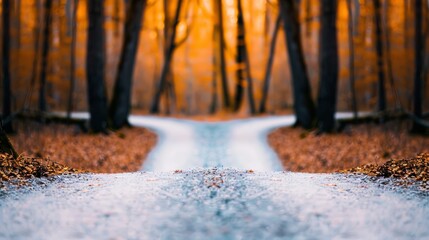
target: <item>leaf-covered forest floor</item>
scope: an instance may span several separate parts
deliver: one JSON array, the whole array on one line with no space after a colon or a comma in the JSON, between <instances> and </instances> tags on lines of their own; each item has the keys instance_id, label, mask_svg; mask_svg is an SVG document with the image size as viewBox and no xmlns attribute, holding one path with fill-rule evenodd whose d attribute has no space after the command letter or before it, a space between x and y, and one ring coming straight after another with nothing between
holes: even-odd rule
<instances>
[{"instance_id":1,"label":"leaf-covered forest floor","mask_svg":"<svg viewBox=\"0 0 429 240\"><path fill-rule=\"evenodd\" d=\"M142 164L148 153L155 145L158 137L152 132L146 129L140 128L126 128L116 132L112 132L108 135L100 134L90 134L82 132L79 127L71 125L70 126L58 124L43 124L32 121L25 121L21 120L16 122L15 126L17 134L10 136L10 140L15 147L18 153L26 157L34 158L45 159L73 168L86 172L101 173L116 173L137 171L141 168Z\"/></svg>"},{"instance_id":2,"label":"leaf-covered forest floor","mask_svg":"<svg viewBox=\"0 0 429 240\"><path fill-rule=\"evenodd\" d=\"M373 176L407 178L428 181L429 171L429 154L416 155L429 152L429 137L409 134L409 123L405 121L396 121L380 125L371 123L356 125L348 125L341 133L320 135L297 128L286 127L278 129L269 134L268 141L277 153L286 170L299 172L322 173L342 172L349 173L361 173Z\"/></svg>"},{"instance_id":3,"label":"leaf-covered forest floor","mask_svg":"<svg viewBox=\"0 0 429 240\"><path fill-rule=\"evenodd\" d=\"M429 138L416 135L410 135L408 131L410 124L405 121L397 121L381 125L370 123L355 125L348 125L341 133L320 135L297 128L286 127L278 129L269 134L268 141L277 153L282 162L285 169L296 172L325 173L337 172L352 173L361 173L374 176L411 178L428 182L429 176L429 154L417 155L421 153L429 152ZM157 136L151 131L141 128L128 128L106 135L101 134L97 135L82 132L79 127L73 125L51 124L44 124L27 120L20 120L15 123L17 134L10 136L11 142L21 156L17 161L13 161L10 155L0 155L0 173L2 180L31 178L79 172L110 173L132 172L140 169L144 160L149 152L156 144ZM193 120L212 121L230 119L227 117L220 118L193 118Z\"/></svg>"}]
</instances>

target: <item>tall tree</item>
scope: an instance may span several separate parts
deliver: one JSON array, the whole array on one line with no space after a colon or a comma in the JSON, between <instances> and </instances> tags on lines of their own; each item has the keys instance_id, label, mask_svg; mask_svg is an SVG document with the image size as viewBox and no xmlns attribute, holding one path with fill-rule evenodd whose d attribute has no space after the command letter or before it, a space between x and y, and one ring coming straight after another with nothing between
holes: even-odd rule
<instances>
[{"instance_id":1,"label":"tall tree","mask_svg":"<svg viewBox=\"0 0 429 240\"><path fill-rule=\"evenodd\" d=\"M377 56L378 78L378 99L377 104L378 102L377 110L380 112L384 112L386 109L386 100L385 83L384 60L383 36L382 33L382 16L381 0L374 0L374 15L375 24L376 50Z\"/></svg>"},{"instance_id":2,"label":"tall tree","mask_svg":"<svg viewBox=\"0 0 429 240\"><path fill-rule=\"evenodd\" d=\"M44 7L44 14L45 16L44 21L43 36L42 43L41 70L40 74L39 97L39 109L42 113L47 110L46 93L46 80L47 76L48 64L49 45L51 37L51 33L52 11L52 0L46 0Z\"/></svg>"},{"instance_id":3,"label":"tall tree","mask_svg":"<svg viewBox=\"0 0 429 240\"><path fill-rule=\"evenodd\" d=\"M320 80L318 96L317 116L318 120L318 126L319 132L332 132L335 127L335 114L337 94L338 70L338 55L337 32L336 26L337 6L337 0L322 0L320 5L321 19L319 52L320 62Z\"/></svg>"},{"instance_id":4,"label":"tall tree","mask_svg":"<svg viewBox=\"0 0 429 240\"><path fill-rule=\"evenodd\" d=\"M220 69L219 58L220 60L220 42L218 41L219 37L219 25L216 21L213 25L212 46L213 51L212 56L212 76L211 97L211 101L209 113L213 114L215 113L218 106L218 82L217 84L218 78L218 73Z\"/></svg>"},{"instance_id":5,"label":"tall tree","mask_svg":"<svg viewBox=\"0 0 429 240\"><path fill-rule=\"evenodd\" d=\"M252 81L250 61L245 37L246 33L244 22L243 11L242 7L241 0L238 0L237 3L238 14L237 25L237 52L236 61L238 65L237 74L236 90L236 94L234 110L237 111L240 107L242 102L245 86L247 86L247 92L249 104L250 112L255 115L256 109L253 94L253 85ZM244 72L246 77L244 80Z\"/></svg>"},{"instance_id":6,"label":"tall tree","mask_svg":"<svg viewBox=\"0 0 429 240\"><path fill-rule=\"evenodd\" d=\"M237 17L236 40L236 54L235 59L237 67L236 72L235 92L234 111L237 111L240 107L242 103L244 90L245 80L245 43L244 22L243 11L241 5L241 0L237 0Z\"/></svg>"},{"instance_id":7,"label":"tall tree","mask_svg":"<svg viewBox=\"0 0 429 240\"><path fill-rule=\"evenodd\" d=\"M268 97L269 87L271 78L272 66L273 65L275 52L276 42L279 30L280 30L281 17L280 14L277 18L275 25L273 34L271 40L269 53L265 74L264 79L264 83L262 92L262 96L260 104L259 112L261 113L265 113L266 111L266 104Z\"/></svg>"},{"instance_id":8,"label":"tall tree","mask_svg":"<svg viewBox=\"0 0 429 240\"><path fill-rule=\"evenodd\" d=\"M152 101L150 112L153 113L159 113L159 108L162 91L166 88L167 80L168 73L171 67L171 63L176 45L175 43L177 30L177 27L179 23L179 19L181 10L183 4L183 0L178 0L175 14L174 18L173 29L168 39L168 46L167 50L165 54L163 66L161 72L160 79L156 88L154 97Z\"/></svg>"},{"instance_id":9,"label":"tall tree","mask_svg":"<svg viewBox=\"0 0 429 240\"><path fill-rule=\"evenodd\" d=\"M120 57L119 67L116 78L113 97L110 107L110 119L113 128L117 129L129 124L128 123L128 118L131 106L131 95L132 79L134 68L136 55L138 47L139 37L144 11L147 1L145 0L132 0L126 16L125 28L122 49Z\"/></svg>"},{"instance_id":10,"label":"tall tree","mask_svg":"<svg viewBox=\"0 0 429 240\"><path fill-rule=\"evenodd\" d=\"M222 95L224 108L228 109L231 107L229 91L228 82L228 78L226 70L226 68L225 49L226 49L225 42L223 18L223 15L222 0L214 0L215 18L215 22L219 27L219 32L218 36L219 38L218 40L220 45L219 50L219 58L221 78Z\"/></svg>"},{"instance_id":11,"label":"tall tree","mask_svg":"<svg viewBox=\"0 0 429 240\"><path fill-rule=\"evenodd\" d=\"M349 56L349 80L351 95L351 105L354 119L357 119L358 115L358 111L356 95L355 78L355 56L354 35L354 21L352 4L352 0L347 0L348 22L348 34ZM356 3L359 4L359 2Z\"/></svg>"},{"instance_id":12,"label":"tall tree","mask_svg":"<svg viewBox=\"0 0 429 240\"><path fill-rule=\"evenodd\" d=\"M96 1L88 1L89 22L87 42L87 48L86 71L88 86L88 95L90 118L90 126L92 130L97 133L100 132L107 132L107 124L108 116L107 101L104 77L105 62L105 42L104 19L104 0L98 0Z\"/></svg>"},{"instance_id":13,"label":"tall tree","mask_svg":"<svg viewBox=\"0 0 429 240\"><path fill-rule=\"evenodd\" d=\"M289 61L292 74L294 108L297 120L296 124L308 129L313 127L315 122L315 110L314 103L311 97L311 91L307 69L304 58L300 34L300 28L297 10L295 5L295 1L285 0L279 0L279 4L281 13L289 57Z\"/></svg>"},{"instance_id":14,"label":"tall tree","mask_svg":"<svg viewBox=\"0 0 429 240\"><path fill-rule=\"evenodd\" d=\"M414 19L415 23L414 48L415 67L414 72L414 93L413 97L414 113L415 117L418 119L422 118L423 113L422 112L423 94L424 90L423 83L423 76L424 48L424 44L423 19L423 10L422 0L415 0L415 15ZM422 133L425 129L423 125L417 121L413 121L412 132L417 133Z\"/></svg>"},{"instance_id":15,"label":"tall tree","mask_svg":"<svg viewBox=\"0 0 429 240\"><path fill-rule=\"evenodd\" d=\"M10 24L10 0L2 0L3 26L2 49L2 66L3 88L3 119L5 119L4 128L6 132L13 132L12 124L11 119L12 112L11 105L11 91L10 68L10 37L11 33Z\"/></svg>"},{"instance_id":16,"label":"tall tree","mask_svg":"<svg viewBox=\"0 0 429 240\"><path fill-rule=\"evenodd\" d=\"M67 118L71 118L71 113L73 110L73 99L75 87L75 77L76 55L76 28L77 18L76 20L79 0L74 0L73 3L72 13L71 18L71 35L70 56L70 84L68 96L67 113Z\"/></svg>"}]
</instances>

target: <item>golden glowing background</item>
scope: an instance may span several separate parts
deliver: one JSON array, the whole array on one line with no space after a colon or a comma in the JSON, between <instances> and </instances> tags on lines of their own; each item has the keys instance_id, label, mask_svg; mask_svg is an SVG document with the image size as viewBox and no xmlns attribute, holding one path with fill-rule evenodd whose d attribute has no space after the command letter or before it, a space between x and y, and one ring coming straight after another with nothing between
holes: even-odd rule
<instances>
[{"instance_id":1,"label":"golden glowing background","mask_svg":"<svg viewBox=\"0 0 429 240\"><path fill-rule=\"evenodd\" d=\"M186 38L175 53L173 63L174 81L177 101L172 113L206 114L210 105L213 70L212 62L213 42L213 19L212 0L186 0L178 30L178 41ZM43 20L43 4L41 0L14 0L13 4L12 21L12 70L13 104L14 110L23 108L26 93L31 92L30 108L36 108L37 84L31 89L36 28L41 27ZM164 21L163 0L150 0L145 13L135 69L132 106L136 110L145 112L149 107L162 65L163 57ZM389 53L392 63L393 74L402 104L410 108L413 73L413 9L410 0L392 0L384 2L383 10L385 14L384 23L390 33L388 40L392 49ZM49 59L48 98L50 110L62 110L66 109L67 89L69 89L71 28L71 13L72 9L70 0L54 0L53 28ZM360 15L354 19L356 29L354 40L356 47L356 84L358 92L358 102L360 110L371 110L375 109L377 70L374 42L373 7L370 0L360 0ZM267 59L269 43L278 12L275 1L255 0L243 0L247 43L250 53L251 69L254 80L254 92L257 103L261 96L261 88ZM123 32L125 5L124 0L105 0L106 54L106 76L108 96L110 97L117 67ZM301 0L300 15L302 39L313 92L316 93L318 80L318 58L319 0ZM283 30L278 38L268 105L268 112L282 111L291 107L291 84ZM350 98L349 87L347 25L348 17L345 0L339 0L338 30L340 61L340 72L338 110L350 110ZM86 91L85 66L87 19L86 1L79 1L77 28L77 57L76 61L77 90L75 96L76 110L87 110ZM234 90L233 86L235 74L236 4L236 0L224 0L224 24L227 48L226 53L230 90ZM387 85L389 108L394 107L395 103L390 84ZM176 1L169 1L170 15L174 15L174 6ZM429 102L425 100L425 110L429 109Z\"/></svg>"}]
</instances>

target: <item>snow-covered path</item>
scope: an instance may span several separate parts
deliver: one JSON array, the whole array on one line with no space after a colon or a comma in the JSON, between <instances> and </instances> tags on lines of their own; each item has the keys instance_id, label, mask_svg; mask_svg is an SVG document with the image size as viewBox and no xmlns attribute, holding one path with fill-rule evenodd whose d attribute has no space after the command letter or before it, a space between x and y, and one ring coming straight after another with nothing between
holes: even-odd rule
<instances>
[{"instance_id":1,"label":"snow-covered path","mask_svg":"<svg viewBox=\"0 0 429 240\"><path fill-rule=\"evenodd\" d=\"M347 239L429 239L429 195L418 190L398 188L386 180L373 181L365 177L334 174L308 174L277 171L280 167L278 160L266 143L265 136L270 129L294 122L292 117L275 117L216 123L198 123L190 121L135 116L130 119L132 124L152 128L160 135L160 140L143 167L144 171L134 173L85 175L57 177L53 180L36 180L28 187L0 193L0 239ZM245 172L251 168L255 173Z\"/></svg>"}]
</instances>

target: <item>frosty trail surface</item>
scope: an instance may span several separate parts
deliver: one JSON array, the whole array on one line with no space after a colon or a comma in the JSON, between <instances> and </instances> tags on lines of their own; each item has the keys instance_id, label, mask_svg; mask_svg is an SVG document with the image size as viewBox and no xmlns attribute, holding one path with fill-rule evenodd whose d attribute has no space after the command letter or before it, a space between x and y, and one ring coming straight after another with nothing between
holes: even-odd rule
<instances>
[{"instance_id":1,"label":"frosty trail surface","mask_svg":"<svg viewBox=\"0 0 429 240\"><path fill-rule=\"evenodd\" d=\"M147 127L156 131L160 138L156 148L150 153L141 172L121 174L82 174L75 176L63 176L48 180L42 179L35 180L27 187L0 192L0 239L429 239L429 195L414 188L406 189L396 186L388 180L374 181L362 176L352 176L337 174L310 174L283 172L278 159L266 143L266 134L275 127L293 124L293 117L272 117L214 123L205 123L173 119L134 116L129 119L133 125Z\"/></svg>"}]
</instances>

